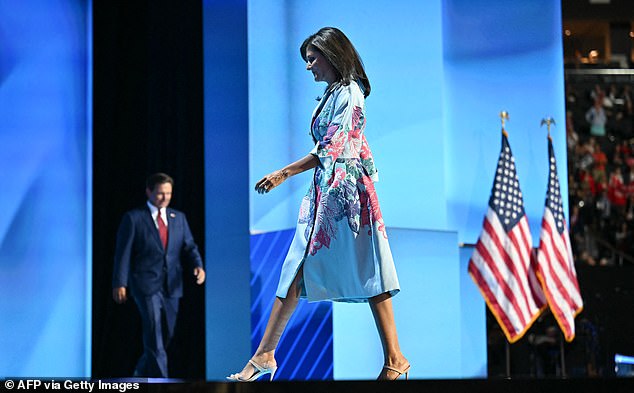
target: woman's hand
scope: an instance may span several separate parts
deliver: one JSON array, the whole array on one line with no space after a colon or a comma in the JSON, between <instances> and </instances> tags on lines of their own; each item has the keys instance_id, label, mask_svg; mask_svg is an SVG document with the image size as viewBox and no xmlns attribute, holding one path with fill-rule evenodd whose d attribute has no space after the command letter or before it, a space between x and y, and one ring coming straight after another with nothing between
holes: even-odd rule
<instances>
[{"instance_id":1,"label":"woman's hand","mask_svg":"<svg viewBox=\"0 0 634 393\"><path fill-rule=\"evenodd\" d=\"M260 194L268 192L282 183L288 178L295 175L318 166L320 162L316 156L312 154L309 154L304 157L288 165L282 169L273 172L266 176L256 183L255 190Z\"/></svg>"},{"instance_id":2,"label":"woman's hand","mask_svg":"<svg viewBox=\"0 0 634 393\"><path fill-rule=\"evenodd\" d=\"M255 188L256 191L261 194L263 193L267 193L271 190L279 185L289 177L289 172L285 169L281 169L273 172L267 175L257 182Z\"/></svg>"}]
</instances>

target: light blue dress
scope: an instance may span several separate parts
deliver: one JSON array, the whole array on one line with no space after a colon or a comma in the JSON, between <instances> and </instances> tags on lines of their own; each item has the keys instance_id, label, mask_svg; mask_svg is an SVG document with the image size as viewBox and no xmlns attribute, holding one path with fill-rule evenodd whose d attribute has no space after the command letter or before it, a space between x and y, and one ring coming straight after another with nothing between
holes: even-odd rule
<instances>
[{"instance_id":1,"label":"light blue dress","mask_svg":"<svg viewBox=\"0 0 634 393\"><path fill-rule=\"evenodd\" d=\"M311 185L301 204L296 232L283 266L276 296L284 298L299 269L303 264L303 277L301 296L311 301L330 300L348 302L365 302L371 297L387 292L395 295L400 289L386 231L374 186L378 178L372 155L364 134L365 124L365 101L363 93L356 82L352 82L347 86L337 84L324 95L314 111L311 132L315 146L311 153L320 159L320 165L315 169Z\"/></svg>"}]
</instances>

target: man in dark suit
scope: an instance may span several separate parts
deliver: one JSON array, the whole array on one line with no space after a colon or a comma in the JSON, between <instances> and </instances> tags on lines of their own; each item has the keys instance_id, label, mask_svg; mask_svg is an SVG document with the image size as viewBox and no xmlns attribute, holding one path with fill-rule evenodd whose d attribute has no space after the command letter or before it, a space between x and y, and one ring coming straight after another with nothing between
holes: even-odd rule
<instances>
[{"instance_id":1,"label":"man in dark suit","mask_svg":"<svg viewBox=\"0 0 634 393\"><path fill-rule=\"evenodd\" d=\"M148 377L168 377L166 348L173 335L180 298L183 292L183 263L189 263L188 273L192 271L198 285L204 283L205 277L202 259L195 243L184 214L168 207L172 197L173 179L164 173L157 173L150 176L146 182L147 206L126 212L118 229L113 274L113 299L120 304L125 302L130 293L136 302L142 320L144 352L136 366L133 376Z\"/></svg>"}]
</instances>

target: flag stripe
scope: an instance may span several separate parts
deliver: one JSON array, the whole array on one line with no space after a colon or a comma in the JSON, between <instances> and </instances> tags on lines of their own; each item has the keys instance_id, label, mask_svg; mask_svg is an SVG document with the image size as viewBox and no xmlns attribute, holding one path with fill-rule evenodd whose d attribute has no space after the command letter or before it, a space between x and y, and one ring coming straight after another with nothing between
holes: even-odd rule
<instances>
[{"instance_id":1,"label":"flag stripe","mask_svg":"<svg viewBox=\"0 0 634 393\"><path fill-rule=\"evenodd\" d=\"M569 305L573 304L566 288L569 287L569 283L568 276L561 266L563 256L562 256L557 248L556 241L550 234L548 227L548 220L544 220L544 234L540 247L542 253L538 259L543 265L547 273L546 278L549 278L549 286L552 291L559 295L558 298L560 298Z\"/></svg>"},{"instance_id":2,"label":"flag stripe","mask_svg":"<svg viewBox=\"0 0 634 393\"><path fill-rule=\"evenodd\" d=\"M547 305L547 300L542 288L542 285L537 276L537 263L536 253L534 256L531 252L531 257L529 273L529 282L531 287L531 291L532 297L536 303L536 306L542 311Z\"/></svg>"},{"instance_id":3,"label":"flag stripe","mask_svg":"<svg viewBox=\"0 0 634 393\"><path fill-rule=\"evenodd\" d=\"M479 269L484 275L485 280L490 287L490 291L495 293L495 297L490 300L493 302L497 302L505 306L508 319L513 321L513 325L521 325L525 323L524 313L519 307L513 291L512 291L503 277L508 275L501 274L490 253L483 245L476 246L476 250L480 259L480 264Z\"/></svg>"},{"instance_id":4,"label":"flag stripe","mask_svg":"<svg viewBox=\"0 0 634 393\"><path fill-rule=\"evenodd\" d=\"M570 304L570 299L564 286L559 279L558 275L553 271L552 258L550 256L548 251L543 251L538 258L540 263L544 286L550 289L547 293L547 295L551 310L555 315L556 318L562 326L562 331L569 331L571 328L568 319L565 317L563 309ZM542 237L542 244L547 240Z\"/></svg>"},{"instance_id":5,"label":"flag stripe","mask_svg":"<svg viewBox=\"0 0 634 393\"><path fill-rule=\"evenodd\" d=\"M469 262L468 271L484 298L490 310L497 320L509 341L514 342L520 339L539 315L544 307L546 301L533 268L532 247L532 240L524 208L513 156L505 133L503 131L501 148L489 202L489 206L484 218L482 231Z\"/></svg>"},{"instance_id":6,"label":"flag stripe","mask_svg":"<svg viewBox=\"0 0 634 393\"><path fill-rule=\"evenodd\" d=\"M486 260L494 273L496 278L504 290L505 295L509 300L524 323L526 323L526 316L530 307L526 299L526 293L521 283L521 279L522 275L519 273L515 261L517 259L512 257L509 252L515 256L518 253L502 245L497 233L492 224L491 221L495 222L497 217L495 215L487 214L487 219L484 223L483 241L480 245L487 248L489 257ZM520 292L516 298L515 293L519 290Z\"/></svg>"},{"instance_id":7,"label":"flag stripe","mask_svg":"<svg viewBox=\"0 0 634 393\"><path fill-rule=\"evenodd\" d=\"M564 232L562 235L562 240L563 244L562 247L565 251L564 255L567 257L562 260L562 267L566 273L570 284L568 284L573 286L571 293L572 297L575 298L575 303L578 307L582 305L576 272L574 268L574 260L572 256L572 251L570 247L569 236L567 228L565 227L566 223L564 220Z\"/></svg>"},{"instance_id":8,"label":"flag stripe","mask_svg":"<svg viewBox=\"0 0 634 393\"><path fill-rule=\"evenodd\" d=\"M558 236L551 236L552 230L554 223L550 211L546 211L543 223L544 227L544 233L542 237L543 245L539 244L543 254L544 262L548 263L549 269L554 275L557 290L565 295L566 303L571 307L579 306L581 302L580 296L578 296L578 287L576 279L569 268L570 264L568 259L567 246L564 239Z\"/></svg>"},{"instance_id":9,"label":"flag stripe","mask_svg":"<svg viewBox=\"0 0 634 393\"><path fill-rule=\"evenodd\" d=\"M539 298L534 295L541 294L541 286L531 283L531 277L535 277L535 273L531 268L532 265L531 258L532 241L530 237L530 232L527 218L523 217L518 226L520 230L519 233L522 238L522 248L521 246L522 254L521 258L523 274L522 277L522 281L526 288L524 296L527 301L531 303L531 308L541 308L544 304L544 302L538 300ZM516 229L510 232L510 237L514 239L516 234Z\"/></svg>"},{"instance_id":10,"label":"flag stripe","mask_svg":"<svg viewBox=\"0 0 634 393\"><path fill-rule=\"evenodd\" d=\"M544 213L541 226L540 241L537 258L537 272L549 305L567 341L572 341L575 336L575 329L574 318L581 311L583 304L576 275L572 254L566 220L564 219L562 201L555 157L551 139L549 138L548 142L549 160L549 172Z\"/></svg>"},{"instance_id":11,"label":"flag stripe","mask_svg":"<svg viewBox=\"0 0 634 393\"><path fill-rule=\"evenodd\" d=\"M495 287L495 282L487 282L485 276L490 278L493 276L482 274L481 271L476 267L476 263L469 265L469 271L472 277L481 291L490 310L497 320L510 342L515 342L518 338L518 333L515 327L517 325L521 325L517 319L517 315L513 312L512 315L508 315L506 307L502 307L508 304L508 301L504 301L502 297L494 295L491 289ZM476 255L473 256L477 259Z\"/></svg>"},{"instance_id":12,"label":"flag stripe","mask_svg":"<svg viewBox=\"0 0 634 393\"><path fill-rule=\"evenodd\" d=\"M526 274L528 266L530 259L532 244L532 239L530 235L530 230L528 224L528 220L525 215L520 222L519 225L521 240L522 247L520 249L522 252L522 261L526 261L527 264L524 268L524 274ZM512 237L514 238L515 232L516 231L512 231Z\"/></svg>"}]
</instances>

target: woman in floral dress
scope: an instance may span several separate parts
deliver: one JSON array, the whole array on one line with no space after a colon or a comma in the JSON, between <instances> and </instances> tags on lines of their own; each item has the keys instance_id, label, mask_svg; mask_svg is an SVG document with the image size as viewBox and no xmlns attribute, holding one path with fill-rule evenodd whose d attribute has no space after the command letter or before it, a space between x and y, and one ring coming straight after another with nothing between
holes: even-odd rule
<instances>
[{"instance_id":1,"label":"woman in floral dress","mask_svg":"<svg viewBox=\"0 0 634 393\"><path fill-rule=\"evenodd\" d=\"M306 68L313 73L315 81L324 81L328 85L313 114L311 125L311 133L315 147L307 156L266 176L256 183L258 193L267 193L291 176L314 168L311 185L301 204L296 232L283 266L274 304L264 335L256 352L241 372L230 376L231 380L252 381L267 373L272 381L277 366L274 356L275 348L301 296L311 301L329 300L347 302L369 302L383 346L384 364L378 379L397 379L402 373L407 377L410 366L400 350L394 319L391 299L400 289L374 184L378 177L371 152L365 137L365 99L370 93L371 88L362 63L353 45L341 31L327 26L306 39L299 50L306 63Z\"/></svg>"}]
</instances>

